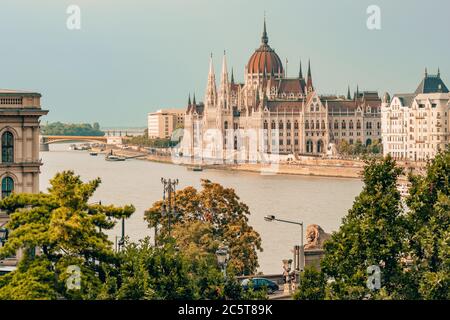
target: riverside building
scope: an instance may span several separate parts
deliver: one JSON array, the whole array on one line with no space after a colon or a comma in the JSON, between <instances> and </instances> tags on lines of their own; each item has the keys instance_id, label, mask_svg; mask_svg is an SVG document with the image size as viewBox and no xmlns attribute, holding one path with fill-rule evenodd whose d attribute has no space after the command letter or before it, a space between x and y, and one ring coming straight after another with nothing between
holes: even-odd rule
<instances>
[{"instance_id":1,"label":"riverside building","mask_svg":"<svg viewBox=\"0 0 450 320\"><path fill-rule=\"evenodd\" d=\"M346 96L319 95L314 85L310 62L305 77L301 65L297 77L288 77L280 57L269 45L269 40L265 21L260 45L250 57L244 71L244 83L235 82L233 71L229 77L226 55L224 53L220 78L220 86L217 90L212 55L209 64L209 71L204 102L199 103L189 98L185 116L182 150L184 155L193 158L237 161L261 162L270 157L296 156L300 155L321 156L332 150L332 145L344 139L351 144L358 142L367 145L376 140L381 141L381 100L376 92L362 92L358 90L352 96L349 89Z\"/></svg>"},{"instance_id":2,"label":"riverside building","mask_svg":"<svg viewBox=\"0 0 450 320\"><path fill-rule=\"evenodd\" d=\"M39 118L47 114L48 110L42 110L40 103L40 93L12 90L0 89L0 135L1 143L0 168L1 198L5 198L12 193L39 193L39 181L40 167L42 163L39 157ZM4 228L6 222L8 217L0 212L0 228ZM8 261L0 261L0 266L7 264ZM8 262L15 263L13 259Z\"/></svg>"},{"instance_id":3,"label":"riverside building","mask_svg":"<svg viewBox=\"0 0 450 320\"><path fill-rule=\"evenodd\" d=\"M389 154L394 158L399 160L416 161L423 161L433 158L439 150L445 149L450 143L449 125L450 119L450 96L449 91L442 79L439 71L434 76L425 71L424 77L414 93L402 94L396 94L391 98L387 92L384 96L382 106L382 123L383 149L385 155Z\"/></svg>"}]
</instances>

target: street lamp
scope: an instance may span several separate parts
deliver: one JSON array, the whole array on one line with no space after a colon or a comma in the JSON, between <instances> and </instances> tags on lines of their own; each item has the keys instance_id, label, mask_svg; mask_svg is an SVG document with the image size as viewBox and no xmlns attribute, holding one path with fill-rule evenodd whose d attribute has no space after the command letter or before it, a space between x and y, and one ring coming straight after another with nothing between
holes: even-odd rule
<instances>
[{"instance_id":1,"label":"street lamp","mask_svg":"<svg viewBox=\"0 0 450 320\"><path fill-rule=\"evenodd\" d=\"M0 243L3 245L6 241L8 238L8 233L9 233L8 229L7 229L3 227L1 227L0 230Z\"/></svg>"},{"instance_id":2,"label":"street lamp","mask_svg":"<svg viewBox=\"0 0 450 320\"><path fill-rule=\"evenodd\" d=\"M300 254L300 258L299 265L300 271L303 271L304 269L304 250L303 237L304 239L303 232L303 222L298 222L280 219L277 219L275 215L268 215L264 217L264 220L268 222L276 221L286 223L298 225L302 226L301 227L301 235Z\"/></svg>"},{"instance_id":3,"label":"street lamp","mask_svg":"<svg viewBox=\"0 0 450 320\"><path fill-rule=\"evenodd\" d=\"M224 274L225 279L226 277L226 270L229 258L228 246L222 246L218 248L216 252L217 261Z\"/></svg>"}]
</instances>

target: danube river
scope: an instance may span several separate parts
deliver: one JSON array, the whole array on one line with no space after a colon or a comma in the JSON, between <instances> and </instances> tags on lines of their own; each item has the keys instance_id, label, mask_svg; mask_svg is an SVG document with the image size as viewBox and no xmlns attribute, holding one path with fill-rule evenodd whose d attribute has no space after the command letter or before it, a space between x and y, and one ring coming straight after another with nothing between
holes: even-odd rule
<instances>
[{"instance_id":1,"label":"danube river","mask_svg":"<svg viewBox=\"0 0 450 320\"><path fill-rule=\"evenodd\" d=\"M93 197L92 202L101 200L103 204L113 204L117 205L132 204L136 207L136 212L126 223L126 234L133 241L149 236L154 237L143 218L144 210L162 197L161 177L179 179L179 188L191 185L198 188L203 177L235 189L241 200L249 206L251 213L248 221L261 234L264 252L259 253L260 271L268 274L282 272L282 259L292 258L291 248L300 243L300 226L273 222L269 223L264 220L265 215L272 214L283 219L304 221L305 227L310 224L318 224L327 232L337 230L343 217L351 206L354 199L362 189L362 181L355 179L329 178L298 176L264 175L252 173L211 170L200 172L187 171L185 167L139 160L128 160L124 162L107 162L102 155L96 157L82 151L70 151L67 144L50 145L50 151L40 153L44 164L41 171L40 188L45 192L49 184L49 179L62 170L73 170L85 180L101 177L102 183ZM120 224L110 234L112 241L120 234Z\"/></svg>"}]
</instances>

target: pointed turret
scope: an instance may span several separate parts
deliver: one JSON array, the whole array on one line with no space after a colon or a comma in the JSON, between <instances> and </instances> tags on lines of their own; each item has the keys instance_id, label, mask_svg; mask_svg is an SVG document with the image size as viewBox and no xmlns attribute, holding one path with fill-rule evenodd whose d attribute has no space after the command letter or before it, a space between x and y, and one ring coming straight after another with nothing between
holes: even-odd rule
<instances>
[{"instance_id":1,"label":"pointed turret","mask_svg":"<svg viewBox=\"0 0 450 320\"><path fill-rule=\"evenodd\" d=\"M228 96L229 89L228 74L227 67L226 52L224 51L222 66L221 79L220 93L219 100L219 104L222 108L226 108L227 107L227 103L226 103Z\"/></svg>"},{"instance_id":2,"label":"pointed turret","mask_svg":"<svg viewBox=\"0 0 450 320\"><path fill-rule=\"evenodd\" d=\"M308 64L307 85L307 91L310 92L314 91L312 76L310 63L310 59L308 62Z\"/></svg>"},{"instance_id":3,"label":"pointed turret","mask_svg":"<svg viewBox=\"0 0 450 320\"><path fill-rule=\"evenodd\" d=\"M196 101L195 92L193 95L193 102L192 103L195 108L196 105Z\"/></svg>"},{"instance_id":4,"label":"pointed turret","mask_svg":"<svg viewBox=\"0 0 450 320\"><path fill-rule=\"evenodd\" d=\"M213 64L212 54L211 52L209 67L208 81L207 84L205 96L205 100L206 104L205 107L215 107L216 105L217 97L217 93L215 77L214 69Z\"/></svg>"},{"instance_id":5,"label":"pointed turret","mask_svg":"<svg viewBox=\"0 0 450 320\"><path fill-rule=\"evenodd\" d=\"M350 100L351 100L350 86L348 86L347 99Z\"/></svg>"},{"instance_id":6,"label":"pointed turret","mask_svg":"<svg viewBox=\"0 0 450 320\"><path fill-rule=\"evenodd\" d=\"M303 77L302 70L302 66L301 61L300 59L299 74L299 79L302 79Z\"/></svg>"},{"instance_id":7,"label":"pointed turret","mask_svg":"<svg viewBox=\"0 0 450 320\"><path fill-rule=\"evenodd\" d=\"M438 67L437 77L440 78L440 68Z\"/></svg>"},{"instance_id":8,"label":"pointed turret","mask_svg":"<svg viewBox=\"0 0 450 320\"><path fill-rule=\"evenodd\" d=\"M191 106L191 97L189 92L188 101L188 106Z\"/></svg>"},{"instance_id":9,"label":"pointed turret","mask_svg":"<svg viewBox=\"0 0 450 320\"><path fill-rule=\"evenodd\" d=\"M267 45L268 43L268 37L266 29L266 20L264 15L264 20L263 33L261 39L262 44L263 44Z\"/></svg>"},{"instance_id":10,"label":"pointed turret","mask_svg":"<svg viewBox=\"0 0 450 320\"><path fill-rule=\"evenodd\" d=\"M234 84L234 72L232 67L231 72L231 84Z\"/></svg>"}]
</instances>

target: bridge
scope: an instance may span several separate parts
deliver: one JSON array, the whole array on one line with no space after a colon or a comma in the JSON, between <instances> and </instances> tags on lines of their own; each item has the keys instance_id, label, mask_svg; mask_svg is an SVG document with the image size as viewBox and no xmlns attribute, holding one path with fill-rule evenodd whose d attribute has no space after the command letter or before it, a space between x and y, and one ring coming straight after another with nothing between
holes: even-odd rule
<instances>
[{"instance_id":1,"label":"bridge","mask_svg":"<svg viewBox=\"0 0 450 320\"><path fill-rule=\"evenodd\" d=\"M104 136L40 136L40 150L43 151L49 151L49 146L50 144L59 143L72 143L83 142L98 143L102 143L106 144L107 142L108 137Z\"/></svg>"}]
</instances>

